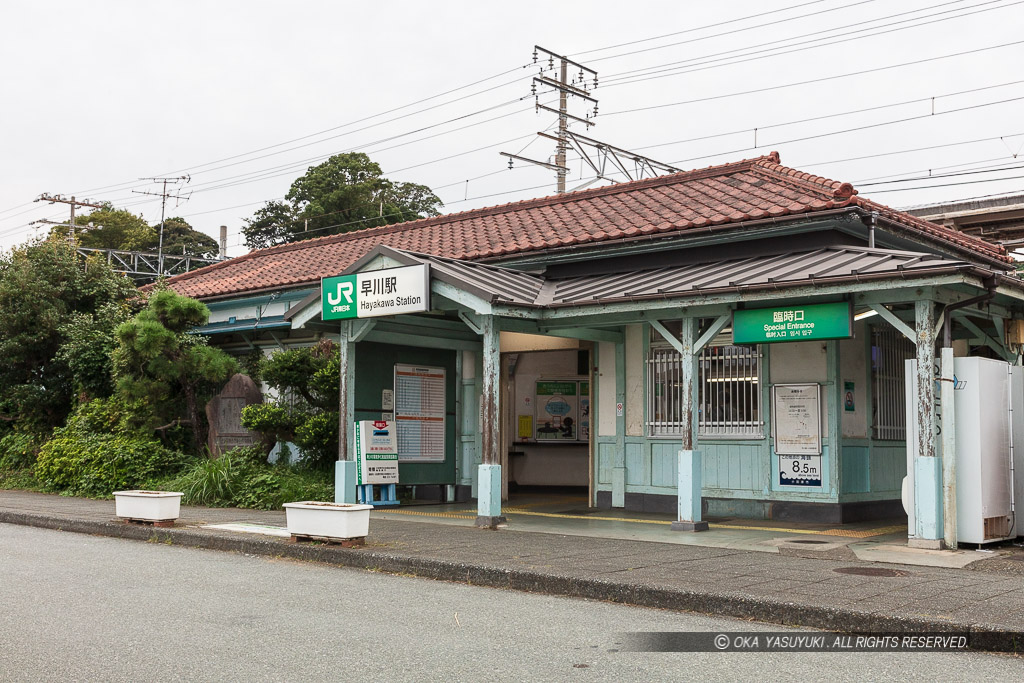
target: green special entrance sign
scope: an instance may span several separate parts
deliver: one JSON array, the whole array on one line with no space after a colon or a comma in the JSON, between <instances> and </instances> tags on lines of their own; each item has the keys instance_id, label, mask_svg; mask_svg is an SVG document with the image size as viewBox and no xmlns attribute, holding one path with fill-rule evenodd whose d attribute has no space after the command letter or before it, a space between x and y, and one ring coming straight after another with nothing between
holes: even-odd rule
<instances>
[{"instance_id":1,"label":"green special entrance sign","mask_svg":"<svg viewBox=\"0 0 1024 683\"><path fill-rule=\"evenodd\" d=\"M321 288L322 320L339 320L429 311L429 270L427 264L418 265L365 272L349 275L323 278Z\"/></svg>"},{"instance_id":2,"label":"green special entrance sign","mask_svg":"<svg viewBox=\"0 0 1024 683\"><path fill-rule=\"evenodd\" d=\"M735 310L733 316L733 344L753 344L792 341L804 341L848 338L852 336L853 322L853 311L851 302L823 303L748 310Z\"/></svg>"}]
</instances>

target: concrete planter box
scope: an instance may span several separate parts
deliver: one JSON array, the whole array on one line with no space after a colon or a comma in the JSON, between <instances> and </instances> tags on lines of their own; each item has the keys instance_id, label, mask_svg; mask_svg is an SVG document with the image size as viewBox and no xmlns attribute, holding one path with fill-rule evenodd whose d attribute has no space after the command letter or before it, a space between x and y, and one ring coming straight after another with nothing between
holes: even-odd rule
<instances>
[{"instance_id":1,"label":"concrete planter box","mask_svg":"<svg viewBox=\"0 0 1024 683\"><path fill-rule=\"evenodd\" d=\"M365 537L368 533L369 515L374 506L367 505L311 501L304 501L285 504L288 531L292 536L303 537L320 537L334 539L349 539Z\"/></svg>"},{"instance_id":2,"label":"concrete planter box","mask_svg":"<svg viewBox=\"0 0 1024 683\"><path fill-rule=\"evenodd\" d=\"M181 492L173 492L133 490L127 491L114 492L116 515L122 518L158 522L172 522L179 517Z\"/></svg>"}]
</instances>

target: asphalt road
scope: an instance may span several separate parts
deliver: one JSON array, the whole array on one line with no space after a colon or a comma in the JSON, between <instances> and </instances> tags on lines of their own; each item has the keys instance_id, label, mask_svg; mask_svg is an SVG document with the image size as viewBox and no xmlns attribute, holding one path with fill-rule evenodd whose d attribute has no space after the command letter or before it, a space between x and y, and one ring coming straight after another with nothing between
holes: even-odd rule
<instances>
[{"instance_id":1,"label":"asphalt road","mask_svg":"<svg viewBox=\"0 0 1024 683\"><path fill-rule=\"evenodd\" d=\"M622 632L671 631L781 631L780 627L619 605L483 588L316 565L0 524L0 681L78 680L303 681L336 680L390 681L457 680L617 681L688 680L893 680L1018 681L1024 679L1024 661L1009 656L972 653L643 653L622 651Z\"/></svg>"}]
</instances>

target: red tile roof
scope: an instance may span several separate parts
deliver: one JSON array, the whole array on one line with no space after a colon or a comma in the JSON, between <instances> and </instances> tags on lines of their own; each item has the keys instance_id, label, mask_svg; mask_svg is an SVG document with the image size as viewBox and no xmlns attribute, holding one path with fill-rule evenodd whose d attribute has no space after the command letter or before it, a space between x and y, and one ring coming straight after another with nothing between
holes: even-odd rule
<instances>
[{"instance_id":1,"label":"red tile roof","mask_svg":"<svg viewBox=\"0 0 1024 683\"><path fill-rule=\"evenodd\" d=\"M665 235L855 206L878 212L881 217L911 233L927 237L990 263L1013 263L1003 248L860 197L852 186L782 166L776 151L763 157L691 171L335 235L263 249L172 278L168 285L182 294L199 299L313 285L322 277L336 275L380 243L403 250L460 259L478 260L650 235Z\"/></svg>"}]
</instances>

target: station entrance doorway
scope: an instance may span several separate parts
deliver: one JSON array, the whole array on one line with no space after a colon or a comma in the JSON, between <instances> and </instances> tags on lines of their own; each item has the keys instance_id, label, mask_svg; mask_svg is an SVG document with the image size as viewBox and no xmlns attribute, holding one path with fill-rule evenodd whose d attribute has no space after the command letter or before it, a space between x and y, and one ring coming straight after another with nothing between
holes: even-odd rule
<instances>
[{"instance_id":1,"label":"station entrance doorway","mask_svg":"<svg viewBox=\"0 0 1024 683\"><path fill-rule=\"evenodd\" d=\"M556 498L576 501L584 508L589 498L592 476L591 425L591 344L587 341L502 332L502 370L503 404L502 427L506 496L510 503L536 503Z\"/></svg>"}]
</instances>

